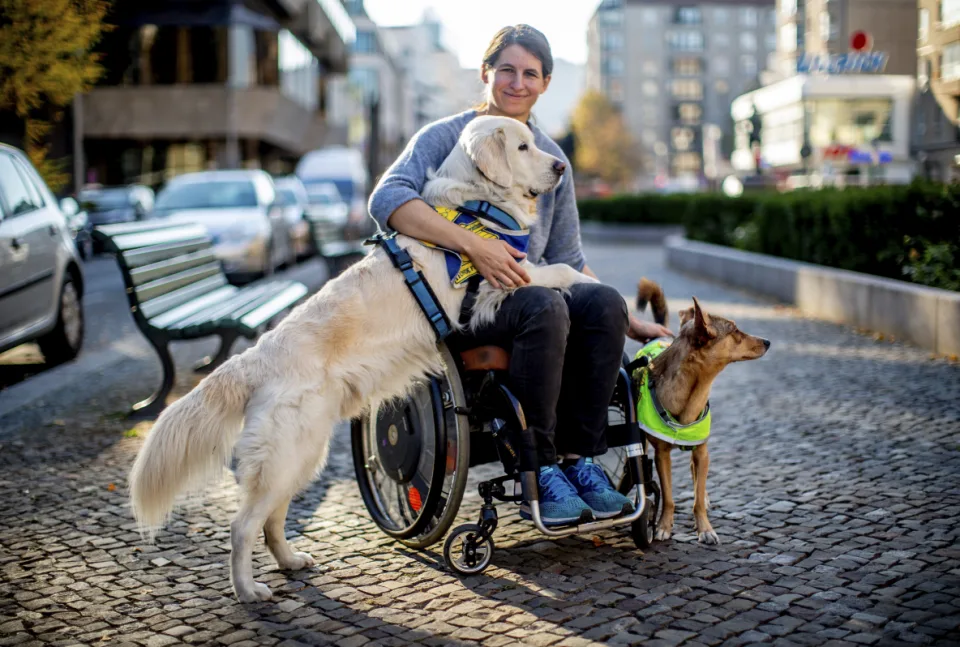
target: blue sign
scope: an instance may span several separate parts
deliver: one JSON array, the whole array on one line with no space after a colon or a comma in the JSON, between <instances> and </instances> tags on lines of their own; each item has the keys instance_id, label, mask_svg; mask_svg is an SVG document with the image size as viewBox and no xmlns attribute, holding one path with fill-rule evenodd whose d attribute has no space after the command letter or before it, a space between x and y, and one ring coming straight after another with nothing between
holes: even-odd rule
<instances>
[{"instance_id":1,"label":"blue sign","mask_svg":"<svg viewBox=\"0 0 960 647\"><path fill-rule=\"evenodd\" d=\"M835 74L858 73L877 73L882 72L886 65L889 57L886 52L851 52L844 54L825 55L815 54L804 54L797 59L797 73L806 74L812 73Z\"/></svg>"}]
</instances>

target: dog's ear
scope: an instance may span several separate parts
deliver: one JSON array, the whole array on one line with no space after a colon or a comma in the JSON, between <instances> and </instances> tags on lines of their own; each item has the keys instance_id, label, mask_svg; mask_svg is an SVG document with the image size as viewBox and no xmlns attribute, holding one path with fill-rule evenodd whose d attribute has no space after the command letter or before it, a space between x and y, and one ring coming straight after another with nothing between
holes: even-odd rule
<instances>
[{"instance_id":1,"label":"dog's ear","mask_svg":"<svg viewBox=\"0 0 960 647\"><path fill-rule=\"evenodd\" d=\"M710 317L707 313L702 310L699 303L695 297L693 297L694 307L694 327L696 339L701 343L706 343L717 337L717 330L712 324Z\"/></svg>"},{"instance_id":2,"label":"dog's ear","mask_svg":"<svg viewBox=\"0 0 960 647\"><path fill-rule=\"evenodd\" d=\"M490 132L480 132L466 142L466 152L476 165L480 172L489 180L501 187L508 188L512 185L512 173L506 153L506 134L504 128L500 127Z\"/></svg>"}]
</instances>

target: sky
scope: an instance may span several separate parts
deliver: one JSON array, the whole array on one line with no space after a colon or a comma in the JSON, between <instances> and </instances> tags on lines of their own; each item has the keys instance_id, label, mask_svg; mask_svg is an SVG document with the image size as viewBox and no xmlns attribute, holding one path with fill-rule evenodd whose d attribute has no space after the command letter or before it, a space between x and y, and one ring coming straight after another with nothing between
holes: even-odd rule
<instances>
[{"instance_id":1,"label":"sky","mask_svg":"<svg viewBox=\"0 0 960 647\"><path fill-rule=\"evenodd\" d=\"M445 27L445 44L457 55L463 68L478 68L484 51L493 35L502 27L510 24L527 23L544 33L550 43L554 57L564 59L574 63L585 63L587 55L586 38L587 23L601 0L484 0L480 2L473 0L365 0L364 6L372 20L382 26L408 25L418 23L426 9L432 9Z\"/></svg>"}]
</instances>

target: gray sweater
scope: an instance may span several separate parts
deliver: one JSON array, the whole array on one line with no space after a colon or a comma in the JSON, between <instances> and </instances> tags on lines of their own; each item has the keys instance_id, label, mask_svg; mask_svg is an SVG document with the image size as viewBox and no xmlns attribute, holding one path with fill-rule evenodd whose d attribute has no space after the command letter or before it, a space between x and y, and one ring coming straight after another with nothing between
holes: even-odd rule
<instances>
[{"instance_id":1,"label":"gray sweater","mask_svg":"<svg viewBox=\"0 0 960 647\"><path fill-rule=\"evenodd\" d=\"M463 129L478 114L473 109L426 125L412 138L405 149L381 179L370 198L369 211L384 232L388 230L387 221L396 209L414 199L422 199L420 194L426 181L427 170L439 168L456 144ZM580 271L585 262L581 244L578 214L574 191L571 165L557 144L536 126L531 125L537 147L563 160L568 167L559 185L554 191L540 195L537 204L539 217L531 232L527 258L533 263L566 263Z\"/></svg>"}]
</instances>

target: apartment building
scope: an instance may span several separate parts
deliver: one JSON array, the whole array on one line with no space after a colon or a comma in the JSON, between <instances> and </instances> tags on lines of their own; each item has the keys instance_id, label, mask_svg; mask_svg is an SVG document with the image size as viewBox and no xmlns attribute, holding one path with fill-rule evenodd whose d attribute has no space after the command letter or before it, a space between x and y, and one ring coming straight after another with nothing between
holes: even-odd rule
<instances>
[{"instance_id":1,"label":"apartment building","mask_svg":"<svg viewBox=\"0 0 960 647\"><path fill-rule=\"evenodd\" d=\"M949 181L960 179L960 100L960 0L919 0L917 43L918 73L918 93L915 116L914 149L921 174L931 179Z\"/></svg>"}]
</instances>

